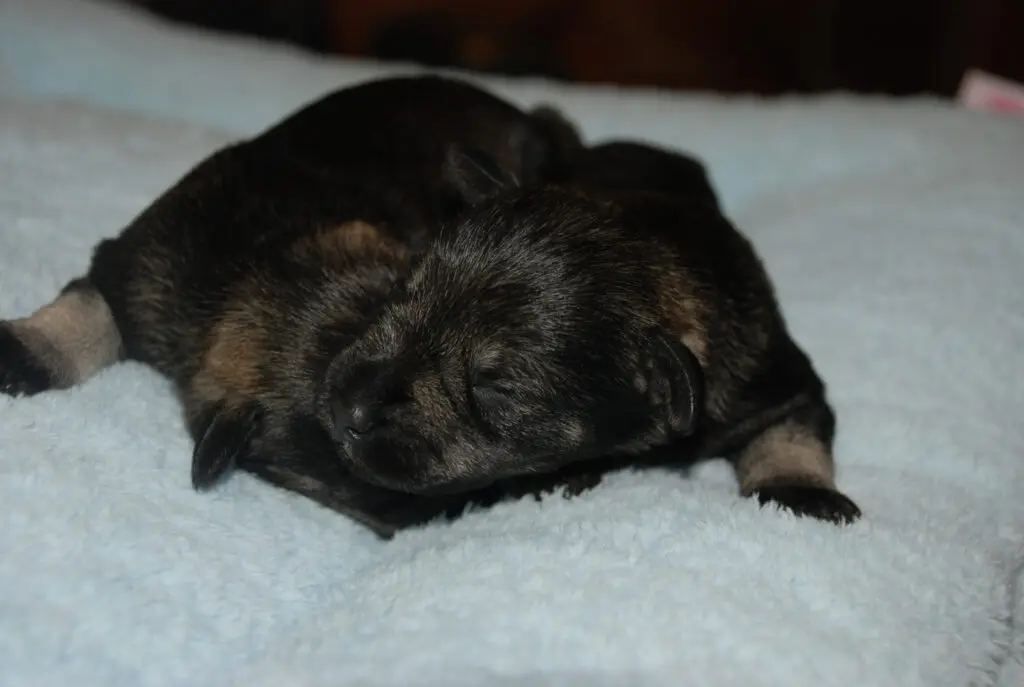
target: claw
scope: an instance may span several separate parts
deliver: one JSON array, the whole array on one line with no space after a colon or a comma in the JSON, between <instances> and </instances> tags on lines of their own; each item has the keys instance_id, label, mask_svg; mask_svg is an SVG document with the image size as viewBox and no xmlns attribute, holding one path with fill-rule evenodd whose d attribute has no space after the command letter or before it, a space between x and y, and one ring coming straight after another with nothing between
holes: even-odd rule
<instances>
[{"instance_id":1,"label":"claw","mask_svg":"<svg viewBox=\"0 0 1024 687\"><path fill-rule=\"evenodd\" d=\"M762 506L773 503L794 513L799 516L808 516L840 525L853 523L860 518L862 514L858 506L848 497L836 490L819 487L796 485L764 486L756 492L759 501Z\"/></svg>"},{"instance_id":2,"label":"claw","mask_svg":"<svg viewBox=\"0 0 1024 687\"><path fill-rule=\"evenodd\" d=\"M12 396L31 396L52 389L54 385L53 378L45 366L22 342L10 327L0 324L0 393Z\"/></svg>"}]
</instances>

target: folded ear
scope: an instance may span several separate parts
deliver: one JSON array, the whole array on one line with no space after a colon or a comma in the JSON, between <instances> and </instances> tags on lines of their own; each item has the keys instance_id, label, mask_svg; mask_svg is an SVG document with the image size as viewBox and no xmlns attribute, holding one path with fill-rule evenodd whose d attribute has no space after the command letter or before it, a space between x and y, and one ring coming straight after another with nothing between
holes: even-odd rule
<instances>
[{"instance_id":1,"label":"folded ear","mask_svg":"<svg viewBox=\"0 0 1024 687\"><path fill-rule=\"evenodd\" d=\"M213 486L233 470L240 458L249 451L251 440L258 428L261 421L261 413L259 405L255 402L248 402L239 407L227 409L222 402L208 409L198 423L201 434L195 445L191 473L193 487L197 490L204 490Z\"/></svg>"},{"instance_id":2,"label":"folded ear","mask_svg":"<svg viewBox=\"0 0 1024 687\"><path fill-rule=\"evenodd\" d=\"M453 144L448 149L442 174L445 181L453 187L462 201L470 205L475 205L507 189L513 188L519 185L519 181L513 171L504 167L495 159L475 147Z\"/></svg>"},{"instance_id":3,"label":"folded ear","mask_svg":"<svg viewBox=\"0 0 1024 687\"><path fill-rule=\"evenodd\" d=\"M696 429L704 394L704 377L699 362L690 350L675 338L659 330L652 335L643 356L642 369L646 377L647 396L653 413L664 424L671 434L685 436L692 434Z\"/></svg>"}]
</instances>

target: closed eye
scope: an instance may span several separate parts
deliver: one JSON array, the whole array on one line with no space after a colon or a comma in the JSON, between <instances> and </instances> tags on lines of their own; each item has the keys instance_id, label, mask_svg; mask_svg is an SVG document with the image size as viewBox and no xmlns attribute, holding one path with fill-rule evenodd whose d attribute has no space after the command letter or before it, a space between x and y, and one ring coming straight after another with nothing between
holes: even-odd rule
<instances>
[{"instance_id":1,"label":"closed eye","mask_svg":"<svg viewBox=\"0 0 1024 687\"><path fill-rule=\"evenodd\" d=\"M496 374L482 373L473 373L469 380L468 408L472 416L483 431L490 432L495 430L493 422L497 419L504 416L504 411L511 407L512 396L502 379Z\"/></svg>"},{"instance_id":2,"label":"closed eye","mask_svg":"<svg viewBox=\"0 0 1024 687\"><path fill-rule=\"evenodd\" d=\"M476 378L475 376L471 384L472 392L477 395L489 396L508 396L512 394L512 389L507 382L498 377L490 378Z\"/></svg>"},{"instance_id":3,"label":"closed eye","mask_svg":"<svg viewBox=\"0 0 1024 687\"><path fill-rule=\"evenodd\" d=\"M500 390L503 386L503 377L500 370L495 367L481 367L474 370L470 376L470 385L474 391L479 390Z\"/></svg>"}]
</instances>

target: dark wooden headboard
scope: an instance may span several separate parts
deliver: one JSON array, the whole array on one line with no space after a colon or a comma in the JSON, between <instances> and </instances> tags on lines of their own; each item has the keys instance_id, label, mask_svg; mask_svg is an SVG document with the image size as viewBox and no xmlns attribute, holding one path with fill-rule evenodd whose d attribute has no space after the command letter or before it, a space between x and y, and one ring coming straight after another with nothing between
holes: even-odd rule
<instances>
[{"instance_id":1,"label":"dark wooden headboard","mask_svg":"<svg viewBox=\"0 0 1024 687\"><path fill-rule=\"evenodd\" d=\"M769 92L835 89L897 93L929 92L953 94L966 67L977 67L1024 81L1024 0L123 0L146 6L160 14L205 26L281 39L316 50L355 55L368 55L500 72L538 74L576 80L651 85L671 88Z\"/></svg>"}]
</instances>

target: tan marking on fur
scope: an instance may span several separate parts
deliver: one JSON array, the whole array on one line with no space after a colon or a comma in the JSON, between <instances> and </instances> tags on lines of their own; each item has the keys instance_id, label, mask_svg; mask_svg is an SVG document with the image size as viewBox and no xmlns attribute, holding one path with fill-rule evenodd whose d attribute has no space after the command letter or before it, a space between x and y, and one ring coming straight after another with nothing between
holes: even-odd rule
<instances>
[{"instance_id":1,"label":"tan marking on fur","mask_svg":"<svg viewBox=\"0 0 1024 687\"><path fill-rule=\"evenodd\" d=\"M680 273L665 269L659 280L659 307L672 331L679 336L681 341L694 355L703 367L708 361L708 349L707 332L704 320L706 305L696 292L695 288Z\"/></svg>"},{"instance_id":2,"label":"tan marking on fur","mask_svg":"<svg viewBox=\"0 0 1024 687\"><path fill-rule=\"evenodd\" d=\"M783 483L803 484L835 489L833 460L829 449L818 439L809 434L807 429L790 421L768 429L746 447L736 464L736 470L742 494L749 495L764 485Z\"/></svg>"},{"instance_id":3,"label":"tan marking on fur","mask_svg":"<svg viewBox=\"0 0 1024 687\"><path fill-rule=\"evenodd\" d=\"M314 254L324 257L339 257L346 261L353 260L371 260L377 258L386 258L389 264L402 263L407 257L407 250L404 245L384 233L376 226L362 220L353 220L334 227L324 229L298 241L293 245L293 250L300 255Z\"/></svg>"},{"instance_id":4,"label":"tan marking on fur","mask_svg":"<svg viewBox=\"0 0 1024 687\"><path fill-rule=\"evenodd\" d=\"M262 392L262 366L265 361L264 340L267 333L259 319L246 309L242 308L231 312L213 327L209 340L210 344L204 356L202 366L191 383L192 400L199 402L210 402L222 399L251 398Z\"/></svg>"},{"instance_id":5,"label":"tan marking on fur","mask_svg":"<svg viewBox=\"0 0 1024 687\"><path fill-rule=\"evenodd\" d=\"M79 289L67 291L28 317L11 321L9 325L18 337L53 376L56 388L67 388L82 382L120 359L122 340L112 314L105 300L96 291Z\"/></svg>"},{"instance_id":6,"label":"tan marking on fur","mask_svg":"<svg viewBox=\"0 0 1024 687\"><path fill-rule=\"evenodd\" d=\"M727 312L712 312L711 307L696 287L687 280L686 275L666 270L661 280L660 306L670 327L680 334L680 340L695 356L703 368L707 371L704 405L711 416L720 420L725 418L738 390L738 383L749 378L759 364L762 354L770 345L768 332L762 324L764 312L748 312L742 316ZM707 321L712 316L727 328L715 343L715 364L710 364L711 351L708 336Z\"/></svg>"},{"instance_id":7,"label":"tan marking on fur","mask_svg":"<svg viewBox=\"0 0 1024 687\"><path fill-rule=\"evenodd\" d=\"M348 253L354 253L377 249L382 241L381 233L375 226L361 220L347 222L325 232L319 232L313 236L313 241L324 250L342 250Z\"/></svg>"}]
</instances>

